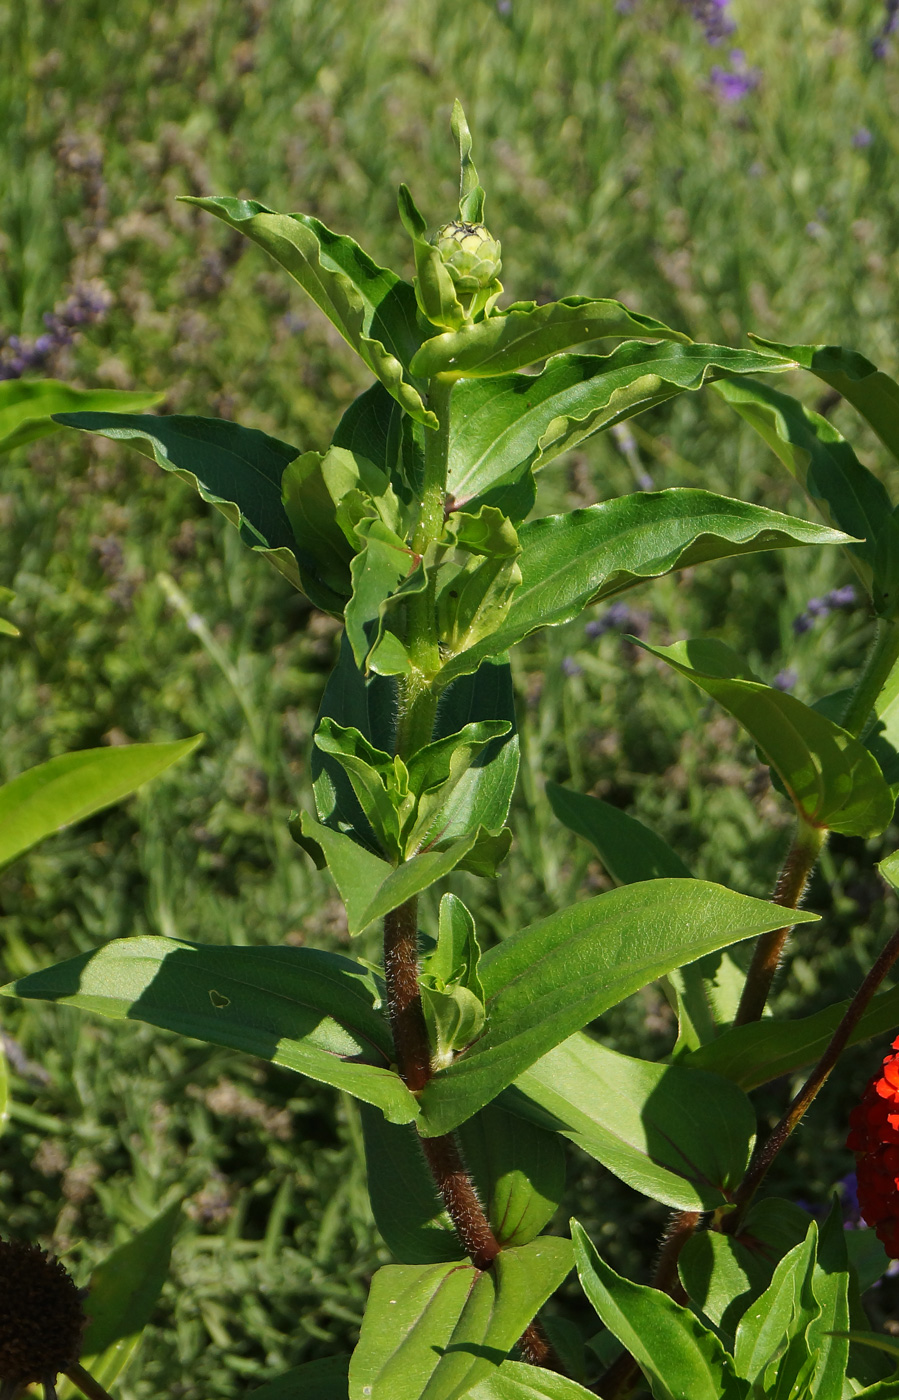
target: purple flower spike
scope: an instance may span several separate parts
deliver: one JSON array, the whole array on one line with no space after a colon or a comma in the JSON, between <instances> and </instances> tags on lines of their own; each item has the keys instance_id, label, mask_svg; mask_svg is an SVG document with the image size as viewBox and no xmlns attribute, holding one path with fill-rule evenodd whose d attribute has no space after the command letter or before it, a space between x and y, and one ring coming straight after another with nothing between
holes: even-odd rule
<instances>
[{"instance_id":1,"label":"purple flower spike","mask_svg":"<svg viewBox=\"0 0 899 1400\"><path fill-rule=\"evenodd\" d=\"M852 608L857 603L857 593L853 584L847 584L828 593L825 600L826 605L831 609L844 608Z\"/></svg>"},{"instance_id":2,"label":"purple flower spike","mask_svg":"<svg viewBox=\"0 0 899 1400\"><path fill-rule=\"evenodd\" d=\"M827 600L820 598L812 598L808 600L806 607L807 612L812 618L823 617L827 616L830 610Z\"/></svg>"},{"instance_id":3,"label":"purple flower spike","mask_svg":"<svg viewBox=\"0 0 899 1400\"><path fill-rule=\"evenodd\" d=\"M807 612L803 612L793 619L792 627L793 631L796 636L800 636L809 630L814 625L814 620Z\"/></svg>"},{"instance_id":4,"label":"purple flower spike","mask_svg":"<svg viewBox=\"0 0 899 1400\"><path fill-rule=\"evenodd\" d=\"M795 670L787 668L777 673L772 682L773 687L784 692L789 692L793 690L798 680L798 676Z\"/></svg>"},{"instance_id":5,"label":"purple flower spike","mask_svg":"<svg viewBox=\"0 0 899 1400\"><path fill-rule=\"evenodd\" d=\"M562 659L561 668L564 675L568 677L575 677L582 674L582 669L573 658L567 656Z\"/></svg>"},{"instance_id":6,"label":"purple flower spike","mask_svg":"<svg viewBox=\"0 0 899 1400\"><path fill-rule=\"evenodd\" d=\"M857 149L863 149L869 147L873 141L873 136L870 130L866 127L862 126L853 135L851 145Z\"/></svg>"}]
</instances>

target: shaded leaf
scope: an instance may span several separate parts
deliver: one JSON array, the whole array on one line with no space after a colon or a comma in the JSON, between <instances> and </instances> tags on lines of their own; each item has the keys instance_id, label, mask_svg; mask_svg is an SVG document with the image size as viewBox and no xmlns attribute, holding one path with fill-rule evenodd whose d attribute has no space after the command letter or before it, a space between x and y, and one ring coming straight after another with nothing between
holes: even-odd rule
<instances>
[{"instance_id":1,"label":"shaded leaf","mask_svg":"<svg viewBox=\"0 0 899 1400\"><path fill-rule=\"evenodd\" d=\"M628 884L643 880L665 877L691 878L690 870L665 841L635 818L597 797L581 794L547 781L546 794L555 815L562 824L592 844L598 853L607 872L617 884Z\"/></svg>"},{"instance_id":2,"label":"shaded leaf","mask_svg":"<svg viewBox=\"0 0 899 1400\"><path fill-rule=\"evenodd\" d=\"M349 1357L327 1357L296 1367L274 1380L250 1392L247 1400L347 1400Z\"/></svg>"},{"instance_id":3,"label":"shaded leaf","mask_svg":"<svg viewBox=\"0 0 899 1400\"><path fill-rule=\"evenodd\" d=\"M144 416L109 413L68 413L57 415L60 423L115 440L135 440L139 451L195 488L205 502L214 505L239 531L243 544L265 555L296 588L303 588L302 574L316 574L313 561L304 569L282 499L281 480L286 466L299 455L296 449L261 432L220 419L182 416ZM342 612L343 599L323 595L326 611ZM143 441L149 443L150 451L140 445ZM323 606L316 595L315 606Z\"/></svg>"},{"instance_id":4,"label":"shaded leaf","mask_svg":"<svg viewBox=\"0 0 899 1400\"><path fill-rule=\"evenodd\" d=\"M342 1089L380 1108L392 1122L412 1122L418 1105L397 1074L389 1069L394 1054L387 1020L374 1008L381 998L371 973L353 960L318 950L288 946L258 947L205 947L167 938L150 936L118 939L101 948L23 978L0 990L6 995L52 1001L115 1018L137 1020L263 1058Z\"/></svg>"},{"instance_id":5,"label":"shaded leaf","mask_svg":"<svg viewBox=\"0 0 899 1400\"><path fill-rule=\"evenodd\" d=\"M784 1379L794 1383L804 1374L810 1380L813 1367L807 1337L808 1328L821 1314L812 1290L812 1279L815 1268L818 1232L816 1222L811 1220L805 1240L793 1248L776 1266L771 1284L762 1296L749 1305L737 1328L733 1360L740 1376L752 1384L759 1382L768 1394L788 1394L782 1388Z\"/></svg>"},{"instance_id":6,"label":"shaded leaf","mask_svg":"<svg viewBox=\"0 0 899 1400\"><path fill-rule=\"evenodd\" d=\"M691 488L675 488L657 493L642 492L583 509L530 522L520 528L522 582L499 631L446 663L439 674L440 686L476 668L486 656L499 654L539 627L571 621L589 604L608 598L649 578L707 561L766 549L838 542L843 538L839 533L759 507Z\"/></svg>"},{"instance_id":7,"label":"shaded leaf","mask_svg":"<svg viewBox=\"0 0 899 1400\"><path fill-rule=\"evenodd\" d=\"M495 1236L505 1246L524 1245L536 1238L552 1219L562 1199L565 1186L565 1148L558 1135L494 1104L490 1104L459 1127L459 1136L466 1164L471 1172Z\"/></svg>"},{"instance_id":8,"label":"shaded leaf","mask_svg":"<svg viewBox=\"0 0 899 1400\"><path fill-rule=\"evenodd\" d=\"M490 1271L481 1273L470 1264L438 1264L427 1266L385 1266L373 1278L359 1343L350 1363L350 1400L463 1400L474 1384L500 1364L545 1300L561 1285L572 1266L571 1242L545 1236L525 1246L502 1250Z\"/></svg>"},{"instance_id":9,"label":"shaded leaf","mask_svg":"<svg viewBox=\"0 0 899 1400\"><path fill-rule=\"evenodd\" d=\"M747 1388L736 1374L733 1362L714 1333L704 1328L694 1314L654 1288L635 1284L619 1276L602 1260L577 1220L572 1222L572 1235L578 1271L584 1291L604 1324L630 1352L649 1381L657 1400L746 1400Z\"/></svg>"},{"instance_id":10,"label":"shaded leaf","mask_svg":"<svg viewBox=\"0 0 899 1400\"><path fill-rule=\"evenodd\" d=\"M536 1367L507 1360L490 1376L481 1381L469 1391L469 1400L583 1400L595 1394L567 1377Z\"/></svg>"},{"instance_id":11,"label":"shaded leaf","mask_svg":"<svg viewBox=\"0 0 899 1400\"><path fill-rule=\"evenodd\" d=\"M632 340L605 356L554 356L539 374L509 375L501 378L464 380L456 384L451 398L447 488L457 505L480 499L502 487L509 488L595 432L659 404L684 391L695 391L724 373L737 375L789 368L789 362L741 350L691 343L650 345ZM472 330L490 335L516 317L514 312L490 319ZM419 353L428 355L443 337L435 337ZM541 306L537 315L551 309Z\"/></svg>"},{"instance_id":12,"label":"shaded leaf","mask_svg":"<svg viewBox=\"0 0 899 1400\"><path fill-rule=\"evenodd\" d=\"M442 1202L422 1152L417 1133L411 1125L399 1125L388 1122L379 1110L360 1104L369 1195L375 1223L388 1248L398 1261L405 1264L429 1264L465 1260L465 1253Z\"/></svg>"},{"instance_id":13,"label":"shaded leaf","mask_svg":"<svg viewBox=\"0 0 899 1400\"><path fill-rule=\"evenodd\" d=\"M899 384L859 353L838 345L781 345L750 333L751 340L767 349L786 356L813 373L848 401L863 416L886 447L899 459Z\"/></svg>"},{"instance_id":14,"label":"shaded leaf","mask_svg":"<svg viewBox=\"0 0 899 1400\"><path fill-rule=\"evenodd\" d=\"M614 1052L581 1033L571 1037L537 1061L516 1080L516 1089L552 1117L558 1130L640 1193L683 1211L706 1211L723 1205L729 1191L739 1183L748 1163L755 1133L755 1113L746 1095L724 1078L673 1065L653 1063Z\"/></svg>"},{"instance_id":15,"label":"shaded leaf","mask_svg":"<svg viewBox=\"0 0 899 1400\"><path fill-rule=\"evenodd\" d=\"M605 337L623 338L635 335L690 344L689 337L652 318L630 311L618 301L574 296L543 305L532 302L515 303L503 313L492 316L474 326L434 337L423 344L412 361L412 372L425 377L445 372L481 377L503 375L550 357L570 347Z\"/></svg>"},{"instance_id":16,"label":"shaded leaf","mask_svg":"<svg viewBox=\"0 0 899 1400\"><path fill-rule=\"evenodd\" d=\"M48 836L124 798L195 749L205 736L198 735L186 740L154 744L138 744L79 751L58 756L21 774L0 788L0 867Z\"/></svg>"},{"instance_id":17,"label":"shaded leaf","mask_svg":"<svg viewBox=\"0 0 899 1400\"><path fill-rule=\"evenodd\" d=\"M796 401L761 382L724 380L715 385L716 391L755 429L804 489L826 520L855 538L846 545L848 556L879 613L890 616L899 596L899 521L885 487L858 459L850 445L828 421Z\"/></svg>"},{"instance_id":18,"label":"shaded leaf","mask_svg":"<svg viewBox=\"0 0 899 1400\"><path fill-rule=\"evenodd\" d=\"M828 1218L820 1229L816 1264L812 1280L812 1289L820 1310L819 1316L812 1321L808 1333L808 1345L815 1362L811 1387L815 1400L841 1400L849 1357L849 1343L843 1335L850 1325L849 1304L849 1263L845 1233L839 1200L834 1199Z\"/></svg>"},{"instance_id":19,"label":"shaded leaf","mask_svg":"<svg viewBox=\"0 0 899 1400\"><path fill-rule=\"evenodd\" d=\"M880 834L890 822L895 805L892 794L874 758L859 740L792 695L763 684L748 670L742 658L718 640L688 640L664 648L638 643L651 654L660 658L716 700L747 729L768 762L775 768L798 812L812 826L827 828L848 835L870 836Z\"/></svg>"},{"instance_id":20,"label":"shaded leaf","mask_svg":"<svg viewBox=\"0 0 899 1400\"><path fill-rule=\"evenodd\" d=\"M63 425L53 419L52 415L79 410L122 413L135 412L152 407L164 397L162 392L125 391L110 389L81 390L52 379L29 380L11 379L0 383L0 454L57 431Z\"/></svg>"},{"instance_id":21,"label":"shaded leaf","mask_svg":"<svg viewBox=\"0 0 899 1400\"><path fill-rule=\"evenodd\" d=\"M699 880L657 880L620 888L583 901L513 935L481 957L480 976L487 998L488 1024L482 1037L450 1066L434 1075L421 1093L422 1132L432 1136L449 1131L495 1097L543 1055L613 1005L656 978L705 954L780 925L783 916L778 907ZM799 910L800 922L816 917Z\"/></svg>"},{"instance_id":22,"label":"shaded leaf","mask_svg":"<svg viewBox=\"0 0 899 1400\"><path fill-rule=\"evenodd\" d=\"M421 342L413 288L388 270L377 266L351 238L334 234L316 219L302 214L279 214L254 201L223 197L181 197L183 201L201 207L252 239L278 262L306 291L350 345L406 412L430 427L437 428L436 417L425 409L419 391L404 373Z\"/></svg>"}]
</instances>

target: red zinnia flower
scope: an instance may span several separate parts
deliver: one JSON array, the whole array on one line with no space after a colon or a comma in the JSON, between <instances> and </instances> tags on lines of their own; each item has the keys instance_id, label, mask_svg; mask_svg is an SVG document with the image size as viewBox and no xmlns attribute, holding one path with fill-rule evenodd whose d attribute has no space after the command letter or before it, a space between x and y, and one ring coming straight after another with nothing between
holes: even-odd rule
<instances>
[{"instance_id":1,"label":"red zinnia flower","mask_svg":"<svg viewBox=\"0 0 899 1400\"><path fill-rule=\"evenodd\" d=\"M874 1228L888 1255L899 1259L899 1054L889 1054L884 1060L882 1072L874 1077L866 1088L861 1100L851 1113L847 1147L856 1154L859 1210L866 1223ZM893 1049L899 1051L899 1036L893 1043Z\"/></svg>"}]
</instances>

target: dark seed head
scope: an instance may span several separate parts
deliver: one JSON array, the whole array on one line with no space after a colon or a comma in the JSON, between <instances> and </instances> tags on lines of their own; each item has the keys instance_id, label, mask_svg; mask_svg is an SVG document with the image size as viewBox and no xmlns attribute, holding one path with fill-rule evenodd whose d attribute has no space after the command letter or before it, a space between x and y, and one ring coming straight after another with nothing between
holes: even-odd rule
<instances>
[{"instance_id":1,"label":"dark seed head","mask_svg":"<svg viewBox=\"0 0 899 1400\"><path fill-rule=\"evenodd\" d=\"M0 1241L0 1383L26 1384L46 1381L71 1368L78 1360L86 1321L79 1291L61 1264L36 1246L20 1242Z\"/></svg>"}]
</instances>

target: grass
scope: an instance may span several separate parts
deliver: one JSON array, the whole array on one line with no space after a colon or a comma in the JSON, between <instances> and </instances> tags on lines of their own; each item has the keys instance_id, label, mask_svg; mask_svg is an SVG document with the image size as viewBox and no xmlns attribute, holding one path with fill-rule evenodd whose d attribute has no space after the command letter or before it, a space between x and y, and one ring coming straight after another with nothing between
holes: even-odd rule
<instances>
[{"instance_id":1,"label":"grass","mask_svg":"<svg viewBox=\"0 0 899 1400\"><path fill-rule=\"evenodd\" d=\"M2 48L13 56L0 75L0 329L30 338L71 287L98 279L114 294L110 313L42 370L87 385L165 388L165 410L230 416L306 448L322 446L366 376L318 313L259 252L182 204L177 194L234 193L309 212L355 237L380 261L409 270L409 250L394 210L395 186L405 178L434 224L453 206L455 171L447 117L456 94L464 100L512 295L610 294L707 340L738 343L748 328L780 341L843 341L896 374L898 192L890 174L896 153L899 49L871 57L883 7L866 1L787 0L773 9L733 0L738 42L761 81L739 104L722 103L709 79L729 50L710 48L682 0L551 5L542 0L363 3L95 0L0 4ZM4 460L0 475L0 583L14 587L21 638L0 648L1 779L64 749L206 732L200 753L131 802L62 834L0 876L6 974L11 977L122 935L148 930L212 942L346 942L339 905L286 836L286 813L308 797L306 750L336 633L183 487L122 447L58 435ZM0 1165L4 1231L54 1244L82 1281L109 1248L182 1193L187 1213L168 1287L120 1396L235 1397L297 1362L352 1346L371 1271L388 1258L368 1212L355 1108L311 1082L156 1032L8 1002L2 1023L15 1042L14 1110ZM702 698L610 631L596 640L578 622L521 647L515 659L525 758L513 822L518 841L495 890L457 878L483 929L498 937L604 882L600 867L553 826L541 785L548 776L623 804L669 838L698 875L766 894L788 831L783 804L766 788L752 745ZM796 639L791 624L808 600L850 580L835 551L797 552L720 564L630 595L630 627L657 640L711 633L743 651L767 680L789 665L805 700L839 687L868 640L862 613L837 613ZM602 435L549 470L541 487L541 512L632 491L635 465L661 485L700 485L805 514L797 489L715 398L688 396L637 421L634 447ZM872 870L879 844L837 839L810 896L827 926L797 938L780 999L784 1011L813 1010L853 988L896 911ZM664 1213L573 1152L571 1200L612 1263L636 1275L648 1260ZM850 1059L782 1169L777 1190L820 1202L851 1163L842 1148L846 1105L878 1057L870 1047ZM671 1015L653 990L604 1018L601 1028L624 1051L665 1053ZM841 404L831 412L875 470L887 470L881 451ZM762 1113L776 1115L787 1085L763 1098Z\"/></svg>"}]
</instances>

